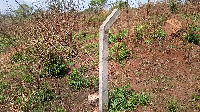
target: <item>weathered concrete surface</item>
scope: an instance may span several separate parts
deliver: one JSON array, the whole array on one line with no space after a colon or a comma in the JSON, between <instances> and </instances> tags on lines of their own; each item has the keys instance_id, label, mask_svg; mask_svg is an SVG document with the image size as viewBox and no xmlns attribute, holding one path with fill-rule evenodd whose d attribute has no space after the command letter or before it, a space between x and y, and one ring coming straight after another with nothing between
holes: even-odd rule
<instances>
[{"instance_id":1,"label":"weathered concrete surface","mask_svg":"<svg viewBox=\"0 0 200 112\"><path fill-rule=\"evenodd\" d=\"M99 112L105 112L106 110L106 104L108 100L108 34L109 30L112 25L116 20L120 14L121 12L120 10L116 9L115 8L112 12L103 23L100 27L99 32Z\"/></svg>"}]
</instances>

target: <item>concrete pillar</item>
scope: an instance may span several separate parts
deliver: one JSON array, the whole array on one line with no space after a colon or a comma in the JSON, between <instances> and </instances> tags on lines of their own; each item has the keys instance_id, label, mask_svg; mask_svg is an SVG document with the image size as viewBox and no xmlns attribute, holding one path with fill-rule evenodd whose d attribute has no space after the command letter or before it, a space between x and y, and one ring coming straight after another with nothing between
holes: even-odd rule
<instances>
[{"instance_id":1,"label":"concrete pillar","mask_svg":"<svg viewBox=\"0 0 200 112\"><path fill-rule=\"evenodd\" d=\"M112 25L116 20L120 14L121 12L120 10L116 9L115 8L112 12L103 23L100 27L99 32L99 112L105 112L106 110L106 104L108 100L108 36L109 30Z\"/></svg>"}]
</instances>

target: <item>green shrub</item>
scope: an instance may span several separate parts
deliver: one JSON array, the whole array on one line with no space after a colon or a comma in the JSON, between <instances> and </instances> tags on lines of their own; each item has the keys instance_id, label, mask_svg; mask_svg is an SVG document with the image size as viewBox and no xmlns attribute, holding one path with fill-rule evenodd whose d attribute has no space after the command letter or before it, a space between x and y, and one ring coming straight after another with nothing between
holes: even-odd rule
<instances>
[{"instance_id":1,"label":"green shrub","mask_svg":"<svg viewBox=\"0 0 200 112\"><path fill-rule=\"evenodd\" d=\"M67 71L66 66L65 66L63 57L58 55L57 53L55 54L51 53L47 55L48 57L48 59L44 66L45 66L45 69L44 69L49 75L54 76L62 76L66 75Z\"/></svg>"},{"instance_id":2,"label":"green shrub","mask_svg":"<svg viewBox=\"0 0 200 112\"><path fill-rule=\"evenodd\" d=\"M92 42L94 43L88 44L87 43L82 46L82 50L83 50L90 54L94 54L94 52L96 56L97 55L99 54L99 43L98 43Z\"/></svg>"},{"instance_id":3,"label":"green shrub","mask_svg":"<svg viewBox=\"0 0 200 112\"><path fill-rule=\"evenodd\" d=\"M8 88L9 86L9 84L5 82L0 82L0 91L3 92L3 90Z\"/></svg>"},{"instance_id":4,"label":"green shrub","mask_svg":"<svg viewBox=\"0 0 200 112\"><path fill-rule=\"evenodd\" d=\"M123 9L127 7L125 6L127 6L125 1L117 1L111 4L113 5L112 9L120 8Z\"/></svg>"},{"instance_id":5,"label":"green shrub","mask_svg":"<svg viewBox=\"0 0 200 112\"><path fill-rule=\"evenodd\" d=\"M6 97L4 94L0 94L0 104L4 102L5 101Z\"/></svg>"},{"instance_id":6,"label":"green shrub","mask_svg":"<svg viewBox=\"0 0 200 112\"><path fill-rule=\"evenodd\" d=\"M21 81L25 81L29 83L33 82L33 76L29 74L24 74L20 77Z\"/></svg>"},{"instance_id":7,"label":"green shrub","mask_svg":"<svg viewBox=\"0 0 200 112\"><path fill-rule=\"evenodd\" d=\"M113 88L113 89L109 91L109 100L107 106L107 108L109 112L124 111L132 111L137 108L138 105L147 105L148 102L149 104L150 99L150 95L146 94L145 92L137 93L132 90L131 90L129 86L121 86L123 87Z\"/></svg>"},{"instance_id":8,"label":"green shrub","mask_svg":"<svg viewBox=\"0 0 200 112\"><path fill-rule=\"evenodd\" d=\"M200 30L200 27L196 26L193 26L189 25L188 28L188 32L186 36L184 38L187 42L192 43L198 45L200 45L200 32L199 34Z\"/></svg>"},{"instance_id":9,"label":"green shrub","mask_svg":"<svg viewBox=\"0 0 200 112\"><path fill-rule=\"evenodd\" d=\"M199 89L198 87L192 95L192 99L196 102L196 101L200 101L200 86Z\"/></svg>"},{"instance_id":10,"label":"green shrub","mask_svg":"<svg viewBox=\"0 0 200 112\"><path fill-rule=\"evenodd\" d=\"M125 43L118 43L120 42L117 43L111 48L109 50L110 53L112 58L115 60L120 62L127 58L130 54L130 52L131 51L127 50Z\"/></svg>"}]
</instances>

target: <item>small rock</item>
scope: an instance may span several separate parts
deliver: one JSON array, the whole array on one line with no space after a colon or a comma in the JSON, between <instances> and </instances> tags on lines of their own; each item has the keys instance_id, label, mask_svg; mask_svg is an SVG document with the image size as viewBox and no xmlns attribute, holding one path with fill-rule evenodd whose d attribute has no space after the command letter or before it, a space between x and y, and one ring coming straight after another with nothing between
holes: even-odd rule
<instances>
[{"instance_id":1,"label":"small rock","mask_svg":"<svg viewBox=\"0 0 200 112\"><path fill-rule=\"evenodd\" d=\"M88 95L88 102L91 104L96 103L98 101L99 97L100 96L96 93Z\"/></svg>"}]
</instances>

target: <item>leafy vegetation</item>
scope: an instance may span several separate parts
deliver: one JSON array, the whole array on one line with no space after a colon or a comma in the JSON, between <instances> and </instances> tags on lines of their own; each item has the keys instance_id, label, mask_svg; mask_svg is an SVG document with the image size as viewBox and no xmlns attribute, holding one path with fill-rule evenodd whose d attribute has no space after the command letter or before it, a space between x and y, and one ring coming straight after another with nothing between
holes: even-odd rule
<instances>
[{"instance_id":1,"label":"leafy vegetation","mask_svg":"<svg viewBox=\"0 0 200 112\"><path fill-rule=\"evenodd\" d=\"M45 68L44 70L49 74L53 76L63 76L67 74L67 71L66 66L65 66L63 57L60 56L56 54L51 53L48 55L46 56L49 57L49 61L45 64Z\"/></svg>"},{"instance_id":2,"label":"leafy vegetation","mask_svg":"<svg viewBox=\"0 0 200 112\"><path fill-rule=\"evenodd\" d=\"M111 4L113 5L112 8L112 9L119 8L124 9L122 8L126 8L127 5L125 1L117 1Z\"/></svg>"},{"instance_id":3,"label":"leafy vegetation","mask_svg":"<svg viewBox=\"0 0 200 112\"><path fill-rule=\"evenodd\" d=\"M115 43L113 47L109 49L109 53L111 54L111 59L112 57L115 61L119 61L120 62L128 58L130 54L130 52L126 47L125 43L122 43L118 42L116 43Z\"/></svg>"},{"instance_id":4,"label":"leafy vegetation","mask_svg":"<svg viewBox=\"0 0 200 112\"><path fill-rule=\"evenodd\" d=\"M4 82L0 82L0 92L1 90L0 97L0 104L3 103L6 98L6 94L4 94L4 91L10 87L8 83Z\"/></svg>"},{"instance_id":5,"label":"leafy vegetation","mask_svg":"<svg viewBox=\"0 0 200 112\"><path fill-rule=\"evenodd\" d=\"M192 96L192 100L193 100L195 105L198 110L200 110L200 104L198 103L200 100L200 88L199 87L193 92Z\"/></svg>"},{"instance_id":6,"label":"leafy vegetation","mask_svg":"<svg viewBox=\"0 0 200 112\"><path fill-rule=\"evenodd\" d=\"M143 36L145 36L145 32L144 32L146 28L146 25L139 24L141 25L136 25L135 29L134 27L135 37L136 39L140 40L144 38Z\"/></svg>"},{"instance_id":7,"label":"leafy vegetation","mask_svg":"<svg viewBox=\"0 0 200 112\"><path fill-rule=\"evenodd\" d=\"M33 10L29 5L25 4L21 4L18 8L18 9L14 11L14 12L16 16L20 16L25 17L31 14Z\"/></svg>"},{"instance_id":8,"label":"leafy vegetation","mask_svg":"<svg viewBox=\"0 0 200 112\"><path fill-rule=\"evenodd\" d=\"M113 89L109 91L109 99L107 107L109 112L124 111L132 111L136 109L138 105L147 105L149 102L151 98L149 94L145 93L146 92L137 93L132 90L131 90L129 86L123 86L121 87L113 88Z\"/></svg>"},{"instance_id":9,"label":"leafy vegetation","mask_svg":"<svg viewBox=\"0 0 200 112\"><path fill-rule=\"evenodd\" d=\"M97 55L99 54L99 50L98 52L99 47L99 43L93 43L89 44L84 44L82 48L85 52L86 50L86 53L93 54L93 53Z\"/></svg>"},{"instance_id":10,"label":"leafy vegetation","mask_svg":"<svg viewBox=\"0 0 200 112\"><path fill-rule=\"evenodd\" d=\"M196 26L189 25L188 28L189 29L187 34L184 38L187 42L192 43L198 45L200 45L200 36L199 31L200 33L200 27Z\"/></svg>"},{"instance_id":11,"label":"leafy vegetation","mask_svg":"<svg viewBox=\"0 0 200 112\"><path fill-rule=\"evenodd\" d=\"M26 51L22 51L20 52L15 53L11 58L10 57L11 62L16 63L20 63L30 60L28 56L26 55Z\"/></svg>"},{"instance_id":12,"label":"leafy vegetation","mask_svg":"<svg viewBox=\"0 0 200 112\"><path fill-rule=\"evenodd\" d=\"M178 101L177 102L174 98L173 100L168 101L168 112L178 112L186 110L185 109L185 107L179 104Z\"/></svg>"},{"instance_id":13,"label":"leafy vegetation","mask_svg":"<svg viewBox=\"0 0 200 112\"><path fill-rule=\"evenodd\" d=\"M98 79L96 77L84 78L83 75L85 71L85 70L84 68L80 68L80 72L76 69L73 70L71 75L69 77L70 81L69 83L69 87L74 89L79 90L83 88L91 87L92 86L96 86L98 83Z\"/></svg>"},{"instance_id":14,"label":"leafy vegetation","mask_svg":"<svg viewBox=\"0 0 200 112\"><path fill-rule=\"evenodd\" d=\"M121 32L117 33L119 34L113 35L111 31L109 31L109 35L108 42L109 44L120 41L123 39L124 39L124 38L127 34L127 30L124 28L125 29L119 31Z\"/></svg>"},{"instance_id":15,"label":"leafy vegetation","mask_svg":"<svg viewBox=\"0 0 200 112\"><path fill-rule=\"evenodd\" d=\"M161 28L159 28L154 31L156 32L150 33L150 34L153 39L159 38L160 39L164 39L166 34L164 31L163 32Z\"/></svg>"}]
</instances>

